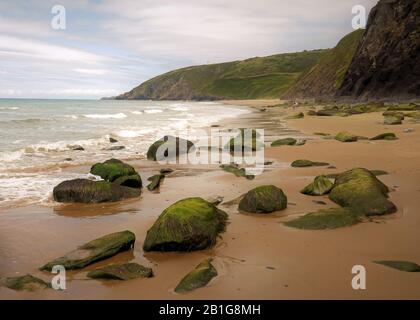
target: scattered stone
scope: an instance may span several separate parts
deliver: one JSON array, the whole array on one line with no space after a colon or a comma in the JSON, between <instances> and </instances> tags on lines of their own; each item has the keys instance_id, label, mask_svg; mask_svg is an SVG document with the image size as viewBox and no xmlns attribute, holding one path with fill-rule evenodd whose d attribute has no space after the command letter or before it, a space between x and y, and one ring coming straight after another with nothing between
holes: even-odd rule
<instances>
[{"instance_id":1,"label":"scattered stone","mask_svg":"<svg viewBox=\"0 0 420 320\"><path fill-rule=\"evenodd\" d=\"M392 213L396 211L396 206L386 198L389 191L388 187L375 177L376 176L368 170L363 168L356 168L337 175L334 186L329 195L329 198L333 201L344 207L350 207L354 210L358 211L368 216L375 215L380 215Z\"/></svg>"},{"instance_id":2,"label":"scattered stone","mask_svg":"<svg viewBox=\"0 0 420 320\"><path fill-rule=\"evenodd\" d=\"M94 175L99 176L106 181L112 182L121 177L127 176L138 175L135 169L131 166L125 163L120 160L112 158L102 163L97 163L91 167L90 173Z\"/></svg>"},{"instance_id":3,"label":"scattered stone","mask_svg":"<svg viewBox=\"0 0 420 320\"><path fill-rule=\"evenodd\" d=\"M115 139L116 138L110 137L109 140L110 143L116 143L119 141Z\"/></svg>"},{"instance_id":4,"label":"scattered stone","mask_svg":"<svg viewBox=\"0 0 420 320\"><path fill-rule=\"evenodd\" d=\"M215 206L216 206L223 202L224 198L225 197L219 196L214 196L216 197L211 197L205 200L207 201Z\"/></svg>"},{"instance_id":5,"label":"scattered stone","mask_svg":"<svg viewBox=\"0 0 420 320\"><path fill-rule=\"evenodd\" d=\"M221 125L214 124L210 126L213 128L221 127L219 126Z\"/></svg>"},{"instance_id":6,"label":"scattered stone","mask_svg":"<svg viewBox=\"0 0 420 320\"><path fill-rule=\"evenodd\" d=\"M408 104L404 104L394 105L387 108L387 110L392 111L416 111L420 110L420 106L418 104L414 103L410 103Z\"/></svg>"},{"instance_id":7,"label":"scattered stone","mask_svg":"<svg viewBox=\"0 0 420 320\"><path fill-rule=\"evenodd\" d=\"M266 185L264 186L260 186L253 189L246 193L242 199L239 204L239 210L254 213L269 213L282 210L287 207L287 198L281 189L275 186L271 185Z\"/></svg>"},{"instance_id":8,"label":"scattered stone","mask_svg":"<svg viewBox=\"0 0 420 320\"><path fill-rule=\"evenodd\" d=\"M83 268L93 263L110 257L120 252L128 250L134 247L135 239L135 234L127 230L106 235L91 241L79 247L75 250L42 266L39 270L51 271L54 265L62 265L67 270Z\"/></svg>"},{"instance_id":9,"label":"scattered stone","mask_svg":"<svg viewBox=\"0 0 420 320\"><path fill-rule=\"evenodd\" d=\"M108 148L105 150L112 151L116 151L125 149L125 146L113 146Z\"/></svg>"},{"instance_id":10,"label":"scattered stone","mask_svg":"<svg viewBox=\"0 0 420 320\"><path fill-rule=\"evenodd\" d=\"M398 139L396 135L393 133L384 133L380 134L369 139L372 140L394 140Z\"/></svg>"},{"instance_id":11,"label":"scattered stone","mask_svg":"<svg viewBox=\"0 0 420 320\"><path fill-rule=\"evenodd\" d=\"M410 272L420 272L420 266L417 264L412 262L404 261L374 261L374 263L375 263L387 266L401 271Z\"/></svg>"},{"instance_id":12,"label":"scattered stone","mask_svg":"<svg viewBox=\"0 0 420 320\"><path fill-rule=\"evenodd\" d=\"M304 118L304 116L303 112L299 112L299 113L292 115L286 117L285 119L299 119Z\"/></svg>"},{"instance_id":13,"label":"scattered stone","mask_svg":"<svg viewBox=\"0 0 420 320\"><path fill-rule=\"evenodd\" d=\"M266 266L266 269L273 270L275 270L275 268L270 266Z\"/></svg>"},{"instance_id":14,"label":"scattered stone","mask_svg":"<svg viewBox=\"0 0 420 320\"><path fill-rule=\"evenodd\" d=\"M306 114L309 116L316 116L317 114L318 113L314 110L309 110Z\"/></svg>"},{"instance_id":15,"label":"scattered stone","mask_svg":"<svg viewBox=\"0 0 420 320\"><path fill-rule=\"evenodd\" d=\"M202 262L193 270L184 277L175 288L175 292L179 293L183 293L202 287L206 286L212 279L218 275L217 271L211 263L212 259L207 259Z\"/></svg>"},{"instance_id":16,"label":"scattered stone","mask_svg":"<svg viewBox=\"0 0 420 320\"><path fill-rule=\"evenodd\" d=\"M382 115L386 117L387 116L392 116L399 117L403 119L404 119L404 115L405 116L403 112L393 111L384 111Z\"/></svg>"},{"instance_id":17,"label":"scattered stone","mask_svg":"<svg viewBox=\"0 0 420 320\"><path fill-rule=\"evenodd\" d=\"M330 165L332 166L328 166L327 169L337 169L337 167Z\"/></svg>"},{"instance_id":18,"label":"scattered stone","mask_svg":"<svg viewBox=\"0 0 420 320\"><path fill-rule=\"evenodd\" d=\"M306 144L306 140L305 139L301 139L297 141L295 145L297 146L301 146Z\"/></svg>"},{"instance_id":19,"label":"scattered stone","mask_svg":"<svg viewBox=\"0 0 420 320\"><path fill-rule=\"evenodd\" d=\"M314 135L325 136L330 136L330 134L329 133L319 132L315 132Z\"/></svg>"},{"instance_id":20,"label":"scattered stone","mask_svg":"<svg viewBox=\"0 0 420 320\"><path fill-rule=\"evenodd\" d=\"M330 163L322 162L316 162L304 159L300 159L292 162L291 165L293 167L305 167L322 166L328 166L329 164Z\"/></svg>"},{"instance_id":21,"label":"scattered stone","mask_svg":"<svg viewBox=\"0 0 420 320\"><path fill-rule=\"evenodd\" d=\"M407 128L402 131L405 133L409 133L414 132L414 129L412 128Z\"/></svg>"},{"instance_id":22,"label":"scattered stone","mask_svg":"<svg viewBox=\"0 0 420 320\"><path fill-rule=\"evenodd\" d=\"M154 175L148 178L148 181L151 181L149 185L147 187L149 191L152 191L158 188L165 177L165 175L161 174L156 174L158 175Z\"/></svg>"},{"instance_id":23,"label":"scattered stone","mask_svg":"<svg viewBox=\"0 0 420 320\"><path fill-rule=\"evenodd\" d=\"M168 174L173 172L174 170L170 168L161 168L160 171L161 174Z\"/></svg>"},{"instance_id":24,"label":"scattered stone","mask_svg":"<svg viewBox=\"0 0 420 320\"><path fill-rule=\"evenodd\" d=\"M111 183L106 181L93 181L86 179L75 179L62 182L53 189L53 196L55 201L69 203L90 203L113 202L128 198L138 197L141 193L140 189L122 186L115 183Z\"/></svg>"},{"instance_id":25,"label":"scattered stone","mask_svg":"<svg viewBox=\"0 0 420 320\"><path fill-rule=\"evenodd\" d=\"M323 201L317 200L313 200L314 203L321 205L326 205L327 203Z\"/></svg>"},{"instance_id":26,"label":"scattered stone","mask_svg":"<svg viewBox=\"0 0 420 320\"><path fill-rule=\"evenodd\" d=\"M86 150L81 146L79 145L73 145L69 146L69 149L73 151L82 151Z\"/></svg>"},{"instance_id":27,"label":"scattered stone","mask_svg":"<svg viewBox=\"0 0 420 320\"><path fill-rule=\"evenodd\" d=\"M266 166L272 165L274 162L272 161L265 161L264 164Z\"/></svg>"},{"instance_id":28,"label":"scattered stone","mask_svg":"<svg viewBox=\"0 0 420 320\"><path fill-rule=\"evenodd\" d=\"M153 276L153 272L151 268L148 268L136 263L125 263L121 264L113 264L90 271L87 275L87 277L95 279L107 279L124 280L128 280L138 278L148 278Z\"/></svg>"},{"instance_id":29,"label":"scattered stone","mask_svg":"<svg viewBox=\"0 0 420 320\"><path fill-rule=\"evenodd\" d=\"M40 279L29 274L26 275L14 277L10 277L1 279L1 285L2 285L10 289L18 291L34 291L48 288L51 286L50 285L41 279Z\"/></svg>"},{"instance_id":30,"label":"scattered stone","mask_svg":"<svg viewBox=\"0 0 420 320\"><path fill-rule=\"evenodd\" d=\"M325 176L321 175L316 177L313 182L308 185L303 189L300 192L303 194L318 196L326 194L330 192L333 187L333 183Z\"/></svg>"},{"instance_id":31,"label":"scattered stone","mask_svg":"<svg viewBox=\"0 0 420 320\"><path fill-rule=\"evenodd\" d=\"M177 137L167 135L156 141L149 147L147 154L147 159L149 160L156 161L163 160L167 158L176 156L177 158L179 155L186 154L195 149L194 143L188 140ZM164 145L162 149L159 148ZM159 149L159 155L157 153Z\"/></svg>"},{"instance_id":32,"label":"scattered stone","mask_svg":"<svg viewBox=\"0 0 420 320\"><path fill-rule=\"evenodd\" d=\"M271 145L273 147L279 146L290 145L288 146L295 145L297 142L297 140L293 138L282 138L284 139L279 139L272 142Z\"/></svg>"},{"instance_id":33,"label":"scattered stone","mask_svg":"<svg viewBox=\"0 0 420 320\"><path fill-rule=\"evenodd\" d=\"M351 208L330 208L328 209L322 209L318 211L309 213L303 216L296 219L290 221L284 222L284 225L295 228L302 229L310 230L333 229L353 225L358 223L362 221L364 217L361 213Z\"/></svg>"},{"instance_id":34,"label":"scattered stone","mask_svg":"<svg viewBox=\"0 0 420 320\"><path fill-rule=\"evenodd\" d=\"M387 125L398 125L402 124L402 119L403 121L404 117L396 116L386 116L384 120L384 124Z\"/></svg>"},{"instance_id":35,"label":"scattered stone","mask_svg":"<svg viewBox=\"0 0 420 320\"><path fill-rule=\"evenodd\" d=\"M341 142L356 142L358 139L358 137L354 135L349 133L350 132L342 131L344 132L339 132L335 137L335 139Z\"/></svg>"},{"instance_id":36,"label":"scattered stone","mask_svg":"<svg viewBox=\"0 0 420 320\"><path fill-rule=\"evenodd\" d=\"M238 168L240 167L236 164L232 164L226 165L224 164L219 167L221 168L225 171L233 174L238 177L244 177L249 180L251 180L255 178L255 176L253 175L247 175L246 173L246 169L244 168Z\"/></svg>"},{"instance_id":37,"label":"scattered stone","mask_svg":"<svg viewBox=\"0 0 420 320\"><path fill-rule=\"evenodd\" d=\"M144 251L184 251L201 250L214 245L219 234L225 230L228 217L226 213L210 203L201 198L189 198L181 200L173 204L163 211L151 228L148 230L143 247Z\"/></svg>"},{"instance_id":38,"label":"scattered stone","mask_svg":"<svg viewBox=\"0 0 420 320\"><path fill-rule=\"evenodd\" d=\"M73 161L73 159L71 158L65 158L64 161Z\"/></svg>"}]
</instances>

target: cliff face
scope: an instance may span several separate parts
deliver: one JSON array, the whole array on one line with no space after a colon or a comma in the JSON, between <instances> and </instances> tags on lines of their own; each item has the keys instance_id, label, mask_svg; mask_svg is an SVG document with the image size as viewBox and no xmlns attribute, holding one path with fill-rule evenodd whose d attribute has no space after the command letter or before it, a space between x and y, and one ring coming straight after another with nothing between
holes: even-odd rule
<instances>
[{"instance_id":1,"label":"cliff face","mask_svg":"<svg viewBox=\"0 0 420 320\"><path fill-rule=\"evenodd\" d=\"M340 40L336 47L332 49L322 57L318 63L307 73L302 76L282 97L286 99L291 98L333 98L343 81L344 76L347 71L349 66L358 47L359 43L364 31L362 30L356 30Z\"/></svg>"},{"instance_id":2,"label":"cliff face","mask_svg":"<svg viewBox=\"0 0 420 320\"><path fill-rule=\"evenodd\" d=\"M360 42L359 46L349 67L339 90L336 96L344 96L356 99L381 99L386 98L401 99L419 98L420 92L420 0L380 0L370 13L365 33Z\"/></svg>"}]
</instances>

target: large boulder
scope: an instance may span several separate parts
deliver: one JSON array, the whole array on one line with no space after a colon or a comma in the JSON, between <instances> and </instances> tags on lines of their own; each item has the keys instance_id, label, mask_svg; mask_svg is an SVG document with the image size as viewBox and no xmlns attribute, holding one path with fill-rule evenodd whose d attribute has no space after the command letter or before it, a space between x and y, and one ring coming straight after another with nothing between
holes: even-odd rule
<instances>
[{"instance_id":1,"label":"large boulder","mask_svg":"<svg viewBox=\"0 0 420 320\"><path fill-rule=\"evenodd\" d=\"M140 189L132 188L118 185L118 184L105 181L94 181L86 179L75 179L62 182L53 189L53 196L55 201L69 203L92 203L113 202L128 198L138 197L141 193Z\"/></svg>"},{"instance_id":2,"label":"large boulder","mask_svg":"<svg viewBox=\"0 0 420 320\"><path fill-rule=\"evenodd\" d=\"M384 184L372 173L368 170L363 168L356 168L337 175L334 186L329 195L329 198L333 201L344 207L350 207L368 216L373 215L381 215L396 212L396 206L386 198L389 191L388 187Z\"/></svg>"},{"instance_id":3,"label":"large boulder","mask_svg":"<svg viewBox=\"0 0 420 320\"><path fill-rule=\"evenodd\" d=\"M61 257L49 262L39 269L42 270L51 271L55 265L62 265L66 270L83 268L93 263L110 257L120 252L128 250L134 247L135 239L134 233L127 231L118 232L106 235L91 241L83 245Z\"/></svg>"},{"instance_id":4,"label":"large boulder","mask_svg":"<svg viewBox=\"0 0 420 320\"><path fill-rule=\"evenodd\" d=\"M387 125L398 125L402 124L402 120L404 120L404 117L399 116L395 115L391 116L385 116L384 120L384 124Z\"/></svg>"},{"instance_id":5,"label":"large boulder","mask_svg":"<svg viewBox=\"0 0 420 320\"><path fill-rule=\"evenodd\" d=\"M239 204L239 209L243 211L254 213L269 213L285 209L287 206L287 198L281 189L275 186L271 185L263 185L255 188L246 193L242 199Z\"/></svg>"},{"instance_id":6,"label":"large boulder","mask_svg":"<svg viewBox=\"0 0 420 320\"><path fill-rule=\"evenodd\" d=\"M333 187L333 183L325 176L321 175L316 177L313 182L308 185L303 189L301 191L302 194L312 195L316 196L320 196L329 193Z\"/></svg>"},{"instance_id":7,"label":"large boulder","mask_svg":"<svg viewBox=\"0 0 420 320\"><path fill-rule=\"evenodd\" d=\"M179 201L173 204L163 211L151 228L148 230L143 247L144 251L188 251L205 249L213 245L216 241L218 235L225 230L228 217L226 213L210 203L201 198L187 198Z\"/></svg>"},{"instance_id":8,"label":"large boulder","mask_svg":"<svg viewBox=\"0 0 420 320\"><path fill-rule=\"evenodd\" d=\"M98 163L92 166L90 172L91 174L99 176L106 181L113 182L117 179L121 177L128 176L138 175L135 169L131 166L125 163L120 160L113 158L102 163Z\"/></svg>"},{"instance_id":9,"label":"large boulder","mask_svg":"<svg viewBox=\"0 0 420 320\"><path fill-rule=\"evenodd\" d=\"M148 278L153 276L153 272L151 268L145 267L139 264L135 263L125 263L121 264L113 264L102 267L89 272L87 275L87 277L95 279L107 279L124 280L128 280L138 278Z\"/></svg>"},{"instance_id":10,"label":"large boulder","mask_svg":"<svg viewBox=\"0 0 420 320\"><path fill-rule=\"evenodd\" d=\"M182 293L190 291L198 288L206 286L211 280L213 278L218 275L217 271L211 263L212 259L210 258L200 263L197 267L186 275L179 283L175 288L175 292Z\"/></svg>"},{"instance_id":11,"label":"large boulder","mask_svg":"<svg viewBox=\"0 0 420 320\"><path fill-rule=\"evenodd\" d=\"M167 135L154 142L149 148L147 152L147 160L158 161L168 158L178 157L179 155L186 154L191 151L195 149L194 143L188 140L177 137Z\"/></svg>"},{"instance_id":12,"label":"large boulder","mask_svg":"<svg viewBox=\"0 0 420 320\"><path fill-rule=\"evenodd\" d=\"M10 289L18 291L35 291L50 288L50 285L41 279L40 279L29 274L22 276L10 277L2 279L1 278L0 284Z\"/></svg>"}]
</instances>

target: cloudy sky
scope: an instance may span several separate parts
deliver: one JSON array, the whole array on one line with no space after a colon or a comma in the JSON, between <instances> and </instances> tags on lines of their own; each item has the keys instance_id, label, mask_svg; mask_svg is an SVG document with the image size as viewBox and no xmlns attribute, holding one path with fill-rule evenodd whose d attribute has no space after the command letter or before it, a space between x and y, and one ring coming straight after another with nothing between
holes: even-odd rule
<instances>
[{"instance_id":1,"label":"cloudy sky","mask_svg":"<svg viewBox=\"0 0 420 320\"><path fill-rule=\"evenodd\" d=\"M0 0L0 98L96 98L119 94L154 76L173 69L185 66L235 60L286 52L333 47L342 36L352 31L352 7L361 4L369 12L376 0L226 0L54 0ZM51 11L54 5L63 5L66 11L66 28L57 30L50 25L55 15Z\"/></svg>"}]
</instances>

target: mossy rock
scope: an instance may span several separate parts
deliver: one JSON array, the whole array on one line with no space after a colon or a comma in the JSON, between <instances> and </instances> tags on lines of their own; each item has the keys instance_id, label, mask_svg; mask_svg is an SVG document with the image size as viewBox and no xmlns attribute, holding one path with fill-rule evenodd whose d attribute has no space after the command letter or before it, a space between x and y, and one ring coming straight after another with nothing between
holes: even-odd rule
<instances>
[{"instance_id":1,"label":"mossy rock","mask_svg":"<svg viewBox=\"0 0 420 320\"><path fill-rule=\"evenodd\" d=\"M398 261L387 260L383 261L374 261L375 263L387 266L401 271L410 272L420 272L420 266L417 264L412 262L404 261Z\"/></svg>"},{"instance_id":2,"label":"mossy rock","mask_svg":"<svg viewBox=\"0 0 420 320\"><path fill-rule=\"evenodd\" d=\"M1 284L6 287L13 290L20 291L35 291L50 288L50 284L47 283L41 279L40 279L29 274L26 275L14 277L10 277L2 279L1 280Z\"/></svg>"},{"instance_id":3,"label":"mossy rock","mask_svg":"<svg viewBox=\"0 0 420 320\"><path fill-rule=\"evenodd\" d=\"M90 172L91 174L99 176L106 181L112 182L121 177L126 176L138 175L135 169L131 166L117 159L111 159L102 163L98 163L92 166Z\"/></svg>"},{"instance_id":4,"label":"mossy rock","mask_svg":"<svg viewBox=\"0 0 420 320\"><path fill-rule=\"evenodd\" d=\"M202 262L193 270L186 275L179 283L175 288L175 292L179 293L183 293L194 290L198 288L206 286L210 282L212 278L216 277L218 275L217 271L211 263L212 259L207 259Z\"/></svg>"},{"instance_id":5,"label":"mossy rock","mask_svg":"<svg viewBox=\"0 0 420 320\"><path fill-rule=\"evenodd\" d=\"M304 114L303 112L299 112L299 113L294 114L286 117L285 119L300 119L304 118Z\"/></svg>"},{"instance_id":6,"label":"mossy rock","mask_svg":"<svg viewBox=\"0 0 420 320\"><path fill-rule=\"evenodd\" d=\"M418 104L414 103L410 103L408 104L404 104L394 105L387 108L387 110L392 111L413 111L420 110L420 106Z\"/></svg>"},{"instance_id":7,"label":"mossy rock","mask_svg":"<svg viewBox=\"0 0 420 320\"><path fill-rule=\"evenodd\" d=\"M150 183L147 187L149 191L152 191L158 188L165 177L165 175L163 174L156 174L158 175L154 175L148 178L148 181L150 181Z\"/></svg>"},{"instance_id":8,"label":"mossy rock","mask_svg":"<svg viewBox=\"0 0 420 320\"><path fill-rule=\"evenodd\" d=\"M388 187L379 180L369 170L362 168L356 168L337 175L334 186L329 195L329 198L333 201L344 207L351 207L355 210L360 212L368 216L375 215L380 215L392 213L396 211L396 207L392 202L387 199Z\"/></svg>"},{"instance_id":9,"label":"mossy rock","mask_svg":"<svg viewBox=\"0 0 420 320\"><path fill-rule=\"evenodd\" d=\"M403 112L395 111L386 111L381 114L384 116L393 116L398 117L402 119L404 119L405 114Z\"/></svg>"},{"instance_id":10,"label":"mossy rock","mask_svg":"<svg viewBox=\"0 0 420 320\"><path fill-rule=\"evenodd\" d=\"M325 176L321 175L316 177L313 182L308 185L303 189L300 192L303 194L318 196L320 196L326 194L330 192L333 186L333 183Z\"/></svg>"},{"instance_id":11,"label":"mossy rock","mask_svg":"<svg viewBox=\"0 0 420 320\"><path fill-rule=\"evenodd\" d=\"M249 180L251 180L255 178L255 176L253 175L247 175L246 173L246 169L244 168L238 168L240 167L236 164L230 164L228 165L221 165L220 168L227 172L231 173L238 177L244 177Z\"/></svg>"},{"instance_id":12,"label":"mossy rock","mask_svg":"<svg viewBox=\"0 0 420 320\"><path fill-rule=\"evenodd\" d=\"M147 152L147 160L157 161L164 160L167 158L172 158L180 156L178 155L186 154L191 151L195 149L194 143L188 140L177 137L167 135L156 141L150 146ZM159 149L159 154L157 153ZM162 147L162 149L159 148Z\"/></svg>"},{"instance_id":13,"label":"mossy rock","mask_svg":"<svg viewBox=\"0 0 420 320\"><path fill-rule=\"evenodd\" d=\"M398 139L396 135L393 133L384 133L380 134L369 139L372 140L394 140Z\"/></svg>"},{"instance_id":14,"label":"mossy rock","mask_svg":"<svg viewBox=\"0 0 420 320\"><path fill-rule=\"evenodd\" d=\"M276 140L273 142L271 144L272 147L280 146L289 145L289 146L296 145L297 141L296 139L292 138L283 138L285 139L280 139Z\"/></svg>"},{"instance_id":15,"label":"mossy rock","mask_svg":"<svg viewBox=\"0 0 420 320\"><path fill-rule=\"evenodd\" d=\"M124 280L128 280L138 278L148 278L153 276L153 272L151 268L145 267L139 264L135 263L124 263L122 264L113 264L90 271L87 275L87 277L95 279L107 279Z\"/></svg>"},{"instance_id":16,"label":"mossy rock","mask_svg":"<svg viewBox=\"0 0 420 320\"><path fill-rule=\"evenodd\" d=\"M148 230L143 247L144 251L188 251L205 249L215 244L218 235L225 230L228 217L226 213L210 203L201 198L189 198L178 201L163 211L151 228Z\"/></svg>"},{"instance_id":17,"label":"mossy rock","mask_svg":"<svg viewBox=\"0 0 420 320\"><path fill-rule=\"evenodd\" d=\"M398 125L402 124L403 117L393 116L386 116L384 120L384 124L387 125Z\"/></svg>"},{"instance_id":18,"label":"mossy rock","mask_svg":"<svg viewBox=\"0 0 420 320\"><path fill-rule=\"evenodd\" d=\"M309 116L316 116L317 115L316 110L310 110L305 113Z\"/></svg>"},{"instance_id":19,"label":"mossy rock","mask_svg":"<svg viewBox=\"0 0 420 320\"><path fill-rule=\"evenodd\" d=\"M358 138L357 136L345 131L341 132L339 132L335 137L335 139L341 142L355 142L359 139Z\"/></svg>"},{"instance_id":20,"label":"mossy rock","mask_svg":"<svg viewBox=\"0 0 420 320\"><path fill-rule=\"evenodd\" d=\"M306 167L323 166L328 166L329 164L330 163L322 162L316 162L309 160L304 159L300 159L292 162L291 165L293 167Z\"/></svg>"},{"instance_id":21,"label":"mossy rock","mask_svg":"<svg viewBox=\"0 0 420 320\"><path fill-rule=\"evenodd\" d=\"M128 198L138 197L141 193L140 189L123 186L117 185L119 184L103 181L94 181L86 179L75 179L62 182L53 189L53 196L55 201L67 203L92 203L113 202Z\"/></svg>"},{"instance_id":22,"label":"mossy rock","mask_svg":"<svg viewBox=\"0 0 420 320\"><path fill-rule=\"evenodd\" d=\"M314 132L314 135L325 136L331 136L331 134L322 132Z\"/></svg>"},{"instance_id":23,"label":"mossy rock","mask_svg":"<svg viewBox=\"0 0 420 320\"><path fill-rule=\"evenodd\" d=\"M225 150L229 150L231 152L257 151L264 148L264 143L259 140L260 135L254 128L249 135L249 133L244 131L246 129L240 129L240 133L235 137L230 139L228 143L224 147Z\"/></svg>"},{"instance_id":24,"label":"mossy rock","mask_svg":"<svg viewBox=\"0 0 420 320\"><path fill-rule=\"evenodd\" d=\"M93 263L110 257L120 252L129 250L134 246L135 240L135 234L129 231L123 231L106 235L97 239L91 241L83 245L63 256L49 262L40 268L40 270L44 270L51 271L54 265L62 265L66 270L83 268Z\"/></svg>"},{"instance_id":25,"label":"mossy rock","mask_svg":"<svg viewBox=\"0 0 420 320\"><path fill-rule=\"evenodd\" d=\"M287 206L287 198L281 189L275 186L271 185L263 185L255 188L247 192L241 200L239 204L239 210L240 210L252 213L269 213L285 209Z\"/></svg>"},{"instance_id":26,"label":"mossy rock","mask_svg":"<svg viewBox=\"0 0 420 320\"><path fill-rule=\"evenodd\" d=\"M138 174L134 174L134 175L127 176L123 176L116 179L113 183L118 185L133 188L142 188L142 182L141 178Z\"/></svg>"},{"instance_id":27,"label":"mossy rock","mask_svg":"<svg viewBox=\"0 0 420 320\"><path fill-rule=\"evenodd\" d=\"M332 208L328 209L323 209L315 212L309 213L303 216L293 220L285 222L284 225L295 228L302 229L311 230L334 229L353 225L363 221L364 217L360 212L356 211L351 208Z\"/></svg>"}]
</instances>

